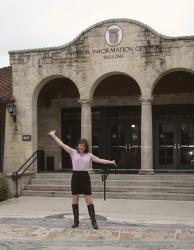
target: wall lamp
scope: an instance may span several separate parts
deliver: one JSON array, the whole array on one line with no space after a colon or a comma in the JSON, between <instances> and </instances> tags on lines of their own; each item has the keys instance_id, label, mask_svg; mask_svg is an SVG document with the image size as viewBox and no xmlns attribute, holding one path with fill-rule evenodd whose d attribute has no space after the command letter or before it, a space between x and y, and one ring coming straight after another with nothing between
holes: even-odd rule
<instances>
[{"instance_id":1,"label":"wall lamp","mask_svg":"<svg viewBox=\"0 0 194 250\"><path fill-rule=\"evenodd\" d=\"M13 100L11 101L9 101L6 106L7 108L7 110L10 114L13 119L14 122L16 122L16 108L15 101Z\"/></svg>"}]
</instances>

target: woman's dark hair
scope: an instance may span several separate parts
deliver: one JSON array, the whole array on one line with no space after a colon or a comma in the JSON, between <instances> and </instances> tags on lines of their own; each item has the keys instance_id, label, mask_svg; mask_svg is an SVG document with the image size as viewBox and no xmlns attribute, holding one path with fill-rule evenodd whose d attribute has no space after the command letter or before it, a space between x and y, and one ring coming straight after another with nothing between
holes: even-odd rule
<instances>
[{"instance_id":1,"label":"woman's dark hair","mask_svg":"<svg viewBox=\"0 0 194 250\"><path fill-rule=\"evenodd\" d=\"M78 152L78 145L80 144L84 144L85 148L85 149L84 153L88 153L89 152L89 148L88 141L85 139L81 139L77 142L76 149Z\"/></svg>"}]
</instances>

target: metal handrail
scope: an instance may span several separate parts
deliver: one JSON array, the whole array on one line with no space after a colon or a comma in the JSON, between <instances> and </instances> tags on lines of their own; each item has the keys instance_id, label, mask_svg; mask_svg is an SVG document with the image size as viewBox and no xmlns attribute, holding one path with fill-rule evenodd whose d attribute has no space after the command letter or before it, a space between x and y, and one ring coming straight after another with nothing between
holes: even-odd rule
<instances>
[{"instance_id":1,"label":"metal handrail","mask_svg":"<svg viewBox=\"0 0 194 250\"><path fill-rule=\"evenodd\" d=\"M24 174L35 161L37 160L39 155L38 154L39 150L36 150L22 165L17 171L12 172L12 180L15 181L16 187L16 193L15 197L19 198L17 197L19 197L18 186L18 179L21 178ZM29 161L32 159L32 160L30 163ZM19 172L22 170L22 171L20 174ZM34 155L35 157L33 160ZM27 166L28 161L29 163Z\"/></svg>"},{"instance_id":2,"label":"metal handrail","mask_svg":"<svg viewBox=\"0 0 194 250\"><path fill-rule=\"evenodd\" d=\"M102 177L102 182L104 182L104 200L106 200L106 180L108 176L111 172L112 169L114 169L114 173L116 176L117 171L117 167L111 167L110 165L106 165L108 166L103 166L105 167L101 168L102 173L101 171Z\"/></svg>"}]
</instances>

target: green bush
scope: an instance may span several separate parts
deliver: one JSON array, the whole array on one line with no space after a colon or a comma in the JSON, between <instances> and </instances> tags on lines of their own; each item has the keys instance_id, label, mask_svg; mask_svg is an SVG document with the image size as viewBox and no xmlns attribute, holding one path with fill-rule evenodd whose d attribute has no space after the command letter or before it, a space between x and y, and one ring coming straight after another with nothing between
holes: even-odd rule
<instances>
[{"instance_id":1,"label":"green bush","mask_svg":"<svg viewBox=\"0 0 194 250\"><path fill-rule=\"evenodd\" d=\"M6 180L4 179L0 179L0 201L6 200L8 197L8 185Z\"/></svg>"}]
</instances>

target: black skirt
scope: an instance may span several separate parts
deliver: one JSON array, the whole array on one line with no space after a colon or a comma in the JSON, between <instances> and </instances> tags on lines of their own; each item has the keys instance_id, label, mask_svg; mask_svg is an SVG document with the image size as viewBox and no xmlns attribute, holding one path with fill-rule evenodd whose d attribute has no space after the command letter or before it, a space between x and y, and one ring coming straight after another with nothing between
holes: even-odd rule
<instances>
[{"instance_id":1,"label":"black skirt","mask_svg":"<svg viewBox=\"0 0 194 250\"><path fill-rule=\"evenodd\" d=\"M71 187L72 193L73 195L78 194L91 195L91 182L90 177L88 173L88 171L73 171L71 182Z\"/></svg>"}]
</instances>

